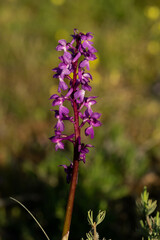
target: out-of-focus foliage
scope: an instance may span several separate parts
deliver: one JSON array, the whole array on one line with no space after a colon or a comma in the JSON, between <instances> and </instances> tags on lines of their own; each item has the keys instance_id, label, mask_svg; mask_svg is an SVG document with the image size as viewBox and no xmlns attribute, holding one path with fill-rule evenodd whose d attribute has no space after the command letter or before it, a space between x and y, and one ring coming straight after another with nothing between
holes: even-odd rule
<instances>
[{"instance_id":1,"label":"out-of-focus foliage","mask_svg":"<svg viewBox=\"0 0 160 240\"><path fill-rule=\"evenodd\" d=\"M41 234L32 221L21 209L7 199L10 195L21 201L35 213L36 217L42 224L50 237L55 239L61 236L66 201L68 190L63 169L56 166L67 163L72 157L72 150L69 144L66 152L61 151L55 152L47 137L53 135L54 113L49 111L51 106L48 100L49 96L57 91L58 81L52 78L52 69L58 65L58 54L55 50L58 40L62 38L69 40L74 28L78 28L82 32L92 31L95 35L95 46L98 51L96 63L91 64L93 94L99 96L95 111L101 111L103 126L99 129L95 129L95 139L90 143L95 145L95 149L91 149L86 165L80 164L79 182L77 192L71 231L71 239L76 239L87 232L87 227L83 224L86 212L91 208L95 210L102 209L112 209L112 214L108 212L108 218L101 231L102 235L115 239L136 239L133 234L136 220L134 210L128 203L132 204L134 196L141 191L143 184L151 185L158 189L160 185L160 109L159 105L160 95L160 4L159 0L148 1L126 0L115 1L111 0L49 0L43 1L19 0L7 0L1 2L0 13L0 105L0 239L30 240L42 238Z\"/></svg>"},{"instance_id":2,"label":"out-of-focus foliage","mask_svg":"<svg viewBox=\"0 0 160 240\"><path fill-rule=\"evenodd\" d=\"M147 188L145 187L143 192L141 195L141 201L137 202L138 210L141 214L141 218L142 218L140 221L141 229L138 230L140 231L142 236L142 240L156 240L160 239L160 219L158 210L155 217L154 217L151 215L155 210L157 206L157 201L152 202L151 198L150 200L149 197L149 193L147 192Z\"/></svg>"}]
</instances>

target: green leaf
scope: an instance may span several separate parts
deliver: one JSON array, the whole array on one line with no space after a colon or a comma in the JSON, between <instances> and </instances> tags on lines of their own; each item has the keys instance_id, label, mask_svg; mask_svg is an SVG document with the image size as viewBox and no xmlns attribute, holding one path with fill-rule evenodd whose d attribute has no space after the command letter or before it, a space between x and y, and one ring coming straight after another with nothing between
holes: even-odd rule
<instances>
[{"instance_id":1,"label":"green leaf","mask_svg":"<svg viewBox=\"0 0 160 240\"><path fill-rule=\"evenodd\" d=\"M160 222L159 213L157 210L156 219L156 225L159 226L160 226Z\"/></svg>"},{"instance_id":2,"label":"green leaf","mask_svg":"<svg viewBox=\"0 0 160 240\"><path fill-rule=\"evenodd\" d=\"M99 210L99 212L96 219L96 223L97 225L101 223L104 219L106 214L106 211Z\"/></svg>"},{"instance_id":3,"label":"green leaf","mask_svg":"<svg viewBox=\"0 0 160 240\"><path fill-rule=\"evenodd\" d=\"M152 204L152 200L149 200L148 203L148 210L147 215L148 215L152 214L155 210L157 206L157 201L155 200Z\"/></svg>"},{"instance_id":4,"label":"green leaf","mask_svg":"<svg viewBox=\"0 0 160 240\"><path fill-rule=\"evenodd\" d=\"M86 233L87 239L88 240L93 240L94 238L92 232L91 231L88 233Z\"/></svg>"},{"instance_id":5,"label":"green leaf","mask_svg":"<svg viewBox=\"0 0 160 240\"><path fill-rule=\"evenodd\" d=\"M142 228L144 228L144 224L143 220L140 220L140 224Z\"/></svg>"},{"instance_id":6,"label":"green leaf","mask_svg":"<svg viewBox=\"0 0 160 240\"><path fill-rule=\"evenodd\" d=\"M88 212L88 221L91 226L95 225L94 224L93 217L93 212L94 211L90 210Z\"/></svg>"},{"instance_id":7,"label":"green leaf","mask_svg":"<svg viewBox=\"0 0 160 240\"><path fill-rule=\"evenodd\" d=\"M141 195L141 200L142 204L147 204L148 203L149 193L147 192L147 188L145 185L143 193Z\"/></svg>"}]
</instances>

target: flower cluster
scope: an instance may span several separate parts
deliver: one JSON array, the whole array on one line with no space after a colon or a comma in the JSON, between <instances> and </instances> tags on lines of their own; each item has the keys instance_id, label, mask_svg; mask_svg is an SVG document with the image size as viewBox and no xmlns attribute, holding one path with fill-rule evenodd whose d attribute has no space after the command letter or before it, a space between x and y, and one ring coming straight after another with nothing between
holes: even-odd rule
<instances>
[{"instance_id":1,"label":"flower cluster","mask_svg":"<svg viewBox=\"0 0 160 240\"><path fill-rule=\"evenodd\" d=\"M89 62L96 59L96 55L94 54L97 50L92 46L93 42L90 40L93 38L93 34L89 32L85 34L80 32L79 34L75 28L73 36L72 34L72 40L69 44L63 39L58 41L58 45L56 48L57 51L63 51L63 55L59 57L60 61L60 65L52 70L56 73L52 77L59 79L59 84L58 89L59 95L54 94L49 98L53 101L52 104L53 107L58 106L58 110L53 110L55 113L55 117L57 120L55 127L55 135L49 138L55 145L56 150L60 149L64 149L64 140L67 140L73 143L75 151L77 151L78 161L83 161L85 164L86 155L89 151L88 148L93 147L91 144L87 144L81 143L80 131L82 127L88 123L88 125L85 129L85 135L94 138L94 128L92 127L97 127L101 125L101 123L98 119L100 118L101 114L92 111L92 105L96 104L95 96L86 97L85 95L86 91L91 91L91 86L89 85L92 78L91 74L85 71L90 69ZM70 121L74 126L74 133L69 136L63 133L65 129L64 121L66 120ZM63 165L64 169L67 174L67 182L69 182L71 178L71 174L73 167L73 162L69 166ZM69 109L64 105L66 101L70 102L74 113L74 117L70 115ZM63 90L63 95L61 93Z\"/></svg>"}]
</instances>

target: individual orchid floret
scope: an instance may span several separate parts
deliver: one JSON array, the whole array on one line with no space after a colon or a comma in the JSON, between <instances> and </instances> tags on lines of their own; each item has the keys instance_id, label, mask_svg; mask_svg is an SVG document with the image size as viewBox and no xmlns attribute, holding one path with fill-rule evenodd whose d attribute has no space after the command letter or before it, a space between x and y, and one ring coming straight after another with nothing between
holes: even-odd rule
<instances>
[{"instance_id":1,"label":"individual orchid floret","mask_svg":"<svg viewBox=\"0 0 160 240\"><path fill-rule=\"evenodd\" d=\"M92 81L92 77L90 73L85 73L84 70L83 71L80 67L78 73L79 79L82 85L86 83L90 82L91 79Z\"/></svg>"},{"instance_id":2,"label":"individual orchid floret","mask_svg":"<svg viewBox=\"0 0 160 240\"><path fill-rule=\"evenodd\" d=\"M54 128L58 131L63 132L65 128L63 120L67 120L73 123L73 119L74 119L71 115L71 117L67 115L63 116L60 118L59 111L60 110L52 110L55 111L55 117L57 120L57 122Z\"/></svg>"},{"instance_id":3,"label":"individual orchid floret","mask_svg":"<svg viewBox=\"0 0 160 240\"><path fill-rule=\"evenodd\" d=\"M87 115L87 111L89 114L90 115L92 115L93 112L91 106L97 103L96 100L93 100L98 97L95 96L91 96L93 97L89 97L85 98L84 105L86 107L87 107L86 111L85 111Z\"/></svg>"},{"instance_id":4,"label":"individual orchid floret","mask_svg":"<svg viewBox=\"0 0 160 240\"><path fill-rule=\"evenodd\" d=\"M84 49L88 48L88 50L92 53L97 52L97 50L92 46L93 42L89 41L90 40L94 37L92 35L94 34L90 32L86 33L88 34L83 34L81 38L82 38L83 42L82 41L82 45Z\"/></svg>"},{"instance_id":5,"label":"individual orchid floret","mask_svg":"<svg viewBox=\"0 0 160 240\"><path fill-rule=\"evenodd\" d=\"M65 52L68 50L69 46L66 41L67 40L62 39L57 42L59 43L58 46L56 48L57 51L62 51L63 50Z\"/></svg>"},{"instance_id":6,"label":"individual orchid floret","mask_svg":"<svg viewBox=\"0 0 160 240\"><path fill-rule=\"evenodd\" d=\"M85 110L85 116L88 116L88 113L90 116L93 112L93 111L91 107L93 105L97 103L96 100L93 99L98 98L96 96L92 96L90 97L84 97L84 100L79 109L79 112L84 106L88 109ZM79 113L80 117L83 118L83 113L82 115L80 111Z\"/></svg>"},{"instance_id":7,"label":"individual orchid floret","mask_svg":"<svg viewBox=\"0 0 160 240\"><path fill-rule=\"evenodd\" d=\"M85 91L83 89L81 90L78 89L74 94L74 98L75 98L77 103L82 103L84 99Z\"/></svg>"},{"instance_id":8,"label":"individual orchid floret","mask_svg":"<svg viewBox=\"0 0 160 240\"><path fill-rule=\"evenodd\" d=\"M61 88L62 90L66 90L68 89L68 85L65 83L64 78L72 72L73 70L71 62L72 62L72 57L71 53L67 52L65 52L63 56L62 56L58 58L62 61L59 65L58 68L54 68L53 71L54 71L57 73L53 75L54 78L58 78L59 79L59 83L58 92L61 92Z\"/></svg>"},{"instance_id":9,"label":"individual orchid floret","mask_svg":"<svg viewBox=\"0 0 160 240\"><path fill-rule=\"evenodd\" d=\"M64 127L65 129L64 124L61 118L60 119L59 111L58 110L54 110L55 112L55 118L57 118L57 124L55 125L55 129L60 131L60 132L64 131Z\"/></svg>"},{"instance_id":10,"label":"individual orchid floret","mask_svg":"<svg viewBox=\"0 0 160 240\"><path fill-rule=\"evenodd\" d=\"M86 155L89 151L89 149L87 148L91 147L95 147L94 146L90 144L86 144L86 146L83 142L80 146L79 144L80 159L82 161L85 163L86 159Z\"/></svg>"},{"instance_id":11,"label":"individual orchid floret","mask_svg":"<svg viewBox=\"0 0 160 240\"><path fill-rule=\"evenodd\" d=\"M92 80L92 75L89 73L85 73L84 70L83 71L80 67L79 69L78 74L79 79L77 80L81 83L83 91L84 90L91 91L92 87L87 84L91 81L89 80Z\"/></svg>"},{"instance_id":12,"label":"individual orchid floret","mask_svg":"<svg viewBox=\"0 0 160 240\"><path fill-rule=\"evenodd\" d=\"M52 106L54 106L58 105L59 107L59 114L60 118L63 118L63 116L67 116L69 112L69 109L67 107L63 106L64 101L67 99L69 99L63 96L59 97L57 94L53 94L50 98L50 99L54 99L53 103L52 101Z\"/></svg>"},{"instance_id":13,"label":"individual orchid floret","mask_svg":"<svg viewBox=\"0 0 160 240\"><path fill-rule=\"evenodd\" d=\"M66 134L61 135L61 132L57 130L55 130L55 136L53 136L49 138L52 142L56 144L55 147L56 152L58 149L64 149L64 143L61 142L64 140L68 140L72 142L73 142L73 140L74 134L73 134L69 136L65 135Z\"/></svg>"},{"instance_id":14,"label":"individual orchid floret","mask_svg":"<svg viewBox=\"0 0 160 240\"><path fill-rule=\"evenodd\" d=\"M87 54L84 60L80 62L79 67L81 68L85 68L85 66L87 70L90 70L89 61L92 61L96 59L97 57L92 53L88 53L90 54Z\"/></svg>"},{"instance_id":15,"label":"individual orchid floret","mask_svg":"<svg viewBox=\"0 0 160 240\"><path fill-rule=\"evenodd\" d=\"M72 64L71 63L73 59L72 58L72 54L69 52L65 52L62 57L61 55L59 58L62 62L62 63L66 64L66 66L71 72L72 68ZM60 62L59 66L60 68L60 64L61 64Z\"/></svg>"},{"instance_id":16,"label":"individual orchid floret","mask_svg":"<svg viewBox=\"0 0 160 240\"><path fill-rule=\"evenodd\" d=\"M58 68L54 68L53 71L54 71L57 73L53 75L54 78L58 78L59 79L59 83L58 92L61 92L61 88L63 90L67 90L68 89L68 85L65 83L64 78L64 71L62 69ZM70 73L69 71L68 73Z\"/></svg>"},{"instance_id":17,"label":"individual orchid floret","mask_svg":"<svg viewBox=\"0 0 160 240\"><path fill-rule=\"evenodd\" d=\"M63 140L61 136L61 132L59 131L55 131L56 135L49 138L54 144L55 142L55 150L57 151L59 149L64 149L64 144L62 143L62 139Z\"/></svg>"},{"instance_id":18,"label":"individual orchid floret","mask_svg":"<svg viewBox=\"0 0 160 240\"><path fill-rule=\"evenodd\" d=\"M99 119L101 115L100 113L96 113L96 112L91 114L91 115L87 112L89 111L85 111L84 114L80 114L80 116L83 120L80 127L82 127L86 124L84 123L88 123L89 125L89 127L85 129L85 135L88 136L90 135L92 139L93 137L94 139L94 132L93 127L96 127L101 126L101 122L97 119Z\"/></svg>"},{"instance_id":19,"label":"individual orchid floret","mask_svg":"<svg viewBox=\"0 0 160 240\"><path fill-rule=\"evenodd\" d=\"M66 179L68 184L69 183L70 183L72 177L73 169L73 164L72 162L69 166L62 164L64 165L60 165L58 166L63 166L64 168L64 170L67 175Z\"/></svg>"}]
</instances>

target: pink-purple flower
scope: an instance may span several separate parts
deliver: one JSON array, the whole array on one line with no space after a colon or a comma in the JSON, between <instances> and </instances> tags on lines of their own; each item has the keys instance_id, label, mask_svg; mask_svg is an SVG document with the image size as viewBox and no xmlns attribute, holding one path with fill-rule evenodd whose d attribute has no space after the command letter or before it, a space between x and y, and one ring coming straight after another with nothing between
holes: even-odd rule
<instances>
[{"instance_id":1,"label":"pink-purple flower","mask_svg":"<svg viewBox=\"0 0 160 240\"><path fill-rule=\"evenodd\" d=\"M58 166L63 166L64 168L64 170L67 175L66 179L68 184L69 183L70 183L72 177L73 169L73 164L72 162L69 166L62 164L64 165L60 165Z\"/></svg>"},{"instance_id":2,"label":"pink-purple flower","mask_svg":"<svg viewBox=\"0 0 160 240\"><path fill-rule=\"evenodd\" d=\"M92 80L92 75L86 70L90 70L89 62L94 60L97 58L95 54L97 51L93 46L92 38L93 40L93 33L89 32L85 34L80 32L75 29L72 38L71 42L67 43L66 40L62 39L58 41L58 45L56 48L57 51L63 51L63 54L59 58L60 61L59 66L52 70L56 73L52 76L59 80L59 84L58 89L59 94L53 94L50 98L53 107L59 109L53 109L57 122L55 126L55 135L49 138L55 145L56 150L65 148L64 141L70 141L74 146L77 152L78 160L85 163L86 159L86 155L89 151L88 147L89 148L94 147L90 144L86 144L81 142L80 131L82 131L82 127L86 125L85 131L85 135L94 138L94 127L102 126L99 120L101 114L93 111L92 106L96 103L95 96L86 97L86 91L91 91L90 81ZM69 135L61 133L65 131L65 127L64 120L70 121L73 125L74 134ZM67 182L69 183L72 177L73 163L68 166L66 165L62 165L67 175ZM70 104L74 111L69 110L68 103L66 107L66 102L70 103ZM79 126L75 128L75 124L77 124L77 116ZM77 130L79 135L78 139L76 138L77 134ZM62 95L61 91L64 91L64 94ZM72 111L74 116L70 115ZM75 147L78 143L78 148Z\"/></svg>"}]
</instances>

